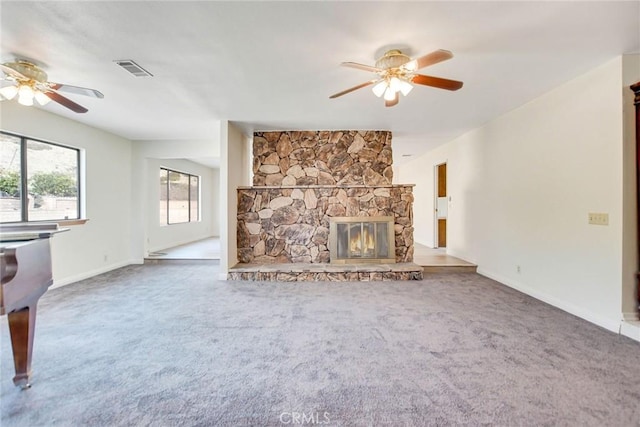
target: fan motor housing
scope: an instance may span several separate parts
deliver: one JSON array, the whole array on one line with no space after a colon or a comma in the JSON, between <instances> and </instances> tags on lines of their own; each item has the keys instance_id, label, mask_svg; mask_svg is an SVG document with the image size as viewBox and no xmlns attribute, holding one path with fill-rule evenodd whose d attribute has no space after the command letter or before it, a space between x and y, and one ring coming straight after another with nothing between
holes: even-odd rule
<instances>
[{"instance_id":1,"label":"fan motor housing","mask_svg":"<svg viewBox=\"0 0 640 427\"><path fill-rule=\"evenodd\" d=\"M20 61L5 64L5 66L11 68L32 80L42 83L46 83L48 77L46 73L41 69L34 64L27 61L18 60Z\"/></svg>"},{"instance_id":2,"label":"fan motor housing","mask_svg":"<svg viewBox=\"0 0 640 427\"><path fill-rule=\"evenodd\" d=\"M411 60L408 56L404 54L400 51L396 49L388 51L380 58L376 61L375 66L378 68L384 69L397 68L405 64Z\"/></svg>"}]
</instances>

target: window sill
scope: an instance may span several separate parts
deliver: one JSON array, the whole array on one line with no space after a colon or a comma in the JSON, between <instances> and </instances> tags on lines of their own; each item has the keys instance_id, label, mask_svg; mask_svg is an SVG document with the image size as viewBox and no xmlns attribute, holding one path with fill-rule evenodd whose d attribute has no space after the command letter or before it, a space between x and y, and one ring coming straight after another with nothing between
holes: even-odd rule
<instances>
[{"instance_id":1,"label":"window sill","mask_svg":"<svg viewBox=\"0 0 640 427\"><path fill-rule=\"evenodd\" d=\"M72 220L63 220L53 221L51 222L55 222L59 224L59 226L69 226L80 225L84 225L90 219L74 219Z\"/></svg>"},{"instance_id":2,"label":"window sill","mask_svg":"<svg viewBox=\"0 0 640 427\"><path fill-rule=\"evenodd\" d=\"M69 220L50 220L38 221L20 222L16 222L0 223L0 226L11 226L32 225L34 228L38 224L57 224L60 226L67 226L84 225L90 219L73 219Z\"/></svg>"}]
</instances>

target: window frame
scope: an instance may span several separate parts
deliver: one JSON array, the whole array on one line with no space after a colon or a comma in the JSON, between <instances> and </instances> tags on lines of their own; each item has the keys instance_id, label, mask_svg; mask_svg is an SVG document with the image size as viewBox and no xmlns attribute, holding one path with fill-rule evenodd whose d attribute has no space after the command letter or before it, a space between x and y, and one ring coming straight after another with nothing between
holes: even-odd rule
<instances>
[{"instance_id":1,"label":"window frame","mask_svg":"<svg viewBox=\"0 0 640 427\"><path fill-rule=\"evenodd\" d=\"M83 193L82 172L82 149L29 136L3 130L0 130L0 134L6 135L20 139L20 195L21 217L19 221L12 221L0 222L0 224L35 223L44 223L51 222L64 223L68 225L79 224L86 222L83 218L83 208L82 197ZM39 220L29 220L29 214L28 179L27 172L28 168L27 153L27 147L28 141L32 141L75 151L77 168L76 174L77 190L77 216L74 218L64 218Z\"/></svg>"},{"instance_id":2,"label":"window frame","mask_svg":"<svg viewBox=\"0 0 640 427\"><path fill-rule=\"evenodd\" d=\"M160 171L166 173L166 215L165 222L160 222L160 226L166 226L182 224L196 223L201 221L201 213L200 209L201 201L201 176L172 169L168 167L160 166ZM187 177L188 189L187 191L188 195L188 205L187 209L189 221L179 222L170 222L170 215L171 211L170 206L170 200L171 202L169 187L170 180L169 177L172 172L182 175ZM196 201L198 206L197 205L196 219L191 218L192 207L191 188L191 179L196 177L197 181Z\"/></svg>"}]
</instances>

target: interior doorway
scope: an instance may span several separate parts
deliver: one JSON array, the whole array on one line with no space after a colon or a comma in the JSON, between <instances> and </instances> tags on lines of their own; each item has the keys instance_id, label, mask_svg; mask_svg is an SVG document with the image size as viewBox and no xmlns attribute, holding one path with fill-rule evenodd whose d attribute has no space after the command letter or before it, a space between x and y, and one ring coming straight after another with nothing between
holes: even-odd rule
<instances>
[{"instance_id":1,"label":"interior doorway","mask_svg":"<svg viewBox=\"0 0 640 427\"><path fill-rule=\"evenodd\" d=\"M435 208L434 241L434 248L445 248L447 245L447 225L448 207L447 184L447 163L443 163L435 166L435 199L434 204Z\"/></svg>"}]
</instances>

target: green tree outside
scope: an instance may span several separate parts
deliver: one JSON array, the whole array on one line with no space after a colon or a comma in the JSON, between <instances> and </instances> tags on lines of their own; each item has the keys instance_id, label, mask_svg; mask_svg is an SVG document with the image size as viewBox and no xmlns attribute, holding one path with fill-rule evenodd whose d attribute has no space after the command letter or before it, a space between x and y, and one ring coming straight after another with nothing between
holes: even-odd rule
<instances>
[{"instance_id":1,"label":"green tree outside","mask_svg":"<svg viewBox=\"0 0 640 427\"><path fill-rule=\"evenodd\" d=\"M20 172L3 169L0 169L0 191L14 197L18 197L20 192Z\"/></svg>"},{"instance_id":2,"label":"green tree outside","mask_svg":"<svg viewBox=\"0 0 640 427\"><path fill-rule=\"evenodd\" d=\"M50 172L48 173L40 173L33 175L30 181L30 192L36 194L45 196L72 197L77 195L77 189L76 182L73 176L60 172Z\"/></svg>"}]
</instances>

